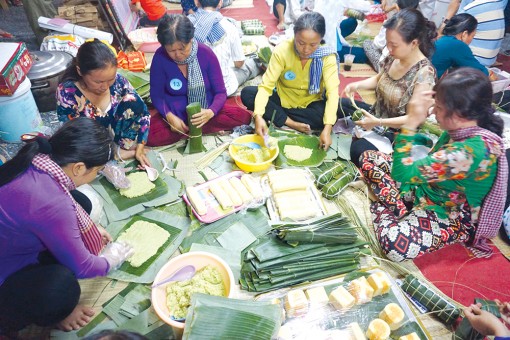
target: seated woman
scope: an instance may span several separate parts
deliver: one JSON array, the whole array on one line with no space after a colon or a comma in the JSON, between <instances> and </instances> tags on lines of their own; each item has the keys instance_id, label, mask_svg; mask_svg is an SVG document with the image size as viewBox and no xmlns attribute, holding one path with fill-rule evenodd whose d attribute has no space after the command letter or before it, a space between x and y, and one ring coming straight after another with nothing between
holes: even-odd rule
<instances>
[{"instance_id":1,"label":"seated woman","mask_svg":"<svg viewBox=\"0 0 510 340\"><path fill-rule=\"evenodd\" d=\"M270 121L276 111L273 123L278 127L285 125L304 133L309 133L313 130L322 129L319 146L327 150L331 144L331 136L332 126L336 123L339 97L338 92L339 81L338 72L337 54L333 49L321 45L325 32L325 21L323 16L316 12L307 12L299 17L294 26L294 39L282 42L274 50L266 71L258 88L254 86L244 88L241 93L242 102L248 109L254 111L255 126L256 132L260 135L265 135L267 131L266 121Z\"/></svg>"},{"instance_id":2,"label":"seated woman","mask_svg":"<svg viewBox=\"0 0 510 340\"><path fill-rule=\"evenodd\" d=\"M140 162L140 166L150 165L146 156L144 148L148 137L150 122L150 115L145 104L133 88L126 78L117 73L117 60L113 51L101 41L95 39L81 45L73 64L66 70L56 91L57 105L57 113L60 121L64 122L79 117L88 117L96 120L104 126L113 130L115 143L119 146L115 154L121 159L134 157Z\"/></svg>"},{"instance_id":3,"label":"seated woman","mask_svg":"<svg viewBox=\"0 0 510 340\"><path fill-rule=\"evenodd\" d=\"M380 64L388 55L388 50L386 46L386 28L383 26L373 40L365 40L363 43L363 49L370 63L376 72L380 72ZM396 3L390 6L385 10L386 12L393 11L397 12L406 8L410 8L417 9L419 4L419 0L397 0Z\"/></svg>"},{"instance_id":4,"label":"seated woman","mask_svg":"<svg viewBox=\"0 0 510 340\"><path fill-rule=\"evenodd\" d=\"M188 120L186 110L187 105L194 102L201 103L202 110L191 118L192 124L202 129L204 134L234 129L234 127L249 123L252 115L246 110L235 105L225 104L227 96L220 65L214 53L208 46L197 42L194 38L194 27L192 23L186 16L173 14L159 24L157 31L158 40L162 45L154 54L150 75L151 90L150 95L154 106L160 114L152 117L148 145L157 146L172 144L183 138L187 138L188 126Z\"/></svg>"},{"instance_id":5,"label":"seated woman","mask_svg":"<svg viewBox=\"0 0 510 340\"><path fill-rule=\"evenodd\" d=\"M393 157L371 150L364 153L361 159L361 170L369 187L378 199L371 207L376 235L383 250L391 261L401 261L415 258L425 253L432 252L450 244L462 243L472 248L476 256L489 256L491 251L485 240L495 237L501 224L506 194L508 167L502 138L503 120L495 114L491 103L492 88L488 77L478 70L470 68L459 68L443 77L432 91L421 92L408 104L408 119L395 139ZM441 128L445 130L434 147L423 159L413 157L413 147L419 144L420 137L415 130L425 121L431 105Z\"/></svg>"},{"instance_id":6,"label":"seated woman","mask_svg":"<svg viewBox=\"0 0 510 340\"><path fill-rule=\"evenodd\" d=\"M36 136L19 151L17 155L0 167L0 260L0 330L4 332L15 332L33 323L42 326L52 326L58 323L62 330L78 329L89 322L94 312L92 308L77 304L80 298L80 287L77 279L104 276L123 262L132 252L131 247L120 243L112 243L103 249L106 244L112 240L109 234L101 227L94 224L85 209L91 209L91 203L86 196L74 189L96 178L97 174L114 155L113 143L107 130L96 121L86 118L77 118L66 123L50 138Z\"/></svg>"},{"instance_id":7,"label":"seated woman","mask_svg":"<svg viewBox=\"0 0 510 340\"><path fill-rule=\"evenodd\" d=\"M465 67L472 67L478 69L489 76L489 70L479 62L474 56L469 46L475 35L478 22L472 15L465 13L454 15L451 19L445 21L445 25L442 32L443 36L438 39L435 43L435 51L431 59L432 63L436 69L438 78L441 78L445 72L452 68Z\"/></svg>"},{"instance_id":8,"label":"seated woman","mask_svg":"<svg viewBox=\"0 0 510 340\"><path fill-rule=\"evenodd\" d=\"M387 46L390 54L384 61L378 74L370 78L347 85L344 92L349 97L359 90L375 90L376 101L373 106L360 102L356 105L371 112L356 124L368 131L377 126L387 129L383 134L392 142L394 132L407 122L406 109L408 103L417 93L432 89L436 78L435 70L428 58L433 50L432 40L436 35L435 25L431 22L426 20L417 9L403 9L385 22ZM359 157L365 150L378 150L376 146L364 138L354 140L351 146L351 160L359 167ZM346 115L351 115L356 110L351 104L349 99L343 98L341 102L341 108Z\"/></svg>"}]
</instances>

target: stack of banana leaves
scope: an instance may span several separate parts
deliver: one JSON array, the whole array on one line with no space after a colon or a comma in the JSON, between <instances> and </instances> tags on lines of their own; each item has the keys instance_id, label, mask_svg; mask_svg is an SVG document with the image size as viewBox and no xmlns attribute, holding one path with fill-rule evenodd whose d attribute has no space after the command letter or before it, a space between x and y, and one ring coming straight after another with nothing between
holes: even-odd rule
<instances>
[{"instance_id":1,"label":"stack of banana leaves","mask_svg":"<svg viewBox=\"0 0 510 340\"><path fill-rule=\"evenodd\" d=\"M292 246L273 233L259 238L258 243L247 251L244 256L241 272L240 283L242 289L255 292L263 292L346 273L359 269L364 254L371 254L366 242L353 235L351 228L343 219L338 220L338 216L324 218L325 221L314 222L323 226L315 231L312 223L308 227L308 232L296 233L292 243L297 245ZM334 223L339 223L343 225L335 232L329 233L328 220ZM292 233L286 231L292 229L287 226L280 228L276 228L276 234L286 236ZM308 243L317 239L319 233L321 241L317 243Z\"/></svg>"},{"instance_id":2,"label":"stack of banana leaves","mask_svg":"<svg viewBox=\"0 0 510 340\"><path fill-rule=\"evenodd\" d=\"M134 72L122 69L118 69L118 72L127 79L139 95L146 103L150 103L150 76L148 73L140 72Z\"/></svg>"},{"instance_id":3,"label":"stack of banana leaves","mask_svg":"<svg viewBox=\"0 0 510 340\"><path fill-rule=\"evenodd\" d=\"M301 222L284 222L286 221L271 222L270 225L280 239L293 246L306 243L342 244L350 244L354 242L358 239L358 234L355 228L347 217L342 216L339 212L332 215L319 217L309 220Z\"/></svg>"}]
</instances>

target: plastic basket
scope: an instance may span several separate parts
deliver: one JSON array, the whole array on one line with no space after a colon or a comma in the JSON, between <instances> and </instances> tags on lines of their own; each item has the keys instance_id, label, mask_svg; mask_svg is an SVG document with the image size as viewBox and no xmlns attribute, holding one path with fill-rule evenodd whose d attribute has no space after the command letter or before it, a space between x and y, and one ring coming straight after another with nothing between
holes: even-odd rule
<instances>
[{"instance_id":1,"label":"plastic basket","mask_svg":"<svg viewBox=\"0 0 510 340\"><path fill-rule=\"evenodd\" d=\"M497 68L489 68L490 71L494 72L495 76L496 74L498 78L498 80L492 82L493 91L494 93L501 92L507 89L510 85L510 74Z\"/></svg>"}]
</instances>

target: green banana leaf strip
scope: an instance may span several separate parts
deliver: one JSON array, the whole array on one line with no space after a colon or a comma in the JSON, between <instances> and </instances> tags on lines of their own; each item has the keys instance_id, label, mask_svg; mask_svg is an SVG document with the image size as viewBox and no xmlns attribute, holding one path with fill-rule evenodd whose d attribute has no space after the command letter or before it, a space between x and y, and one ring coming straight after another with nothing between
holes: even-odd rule
<instances>
[{"instance_id":1,"label":"green banana leaf strip","mask_svg":"<svg viewBox=\"0 0 510 340\"><path fill-rule=\"evenodd\" d=\"M276 335L281 323L281 307L272 303L247 300L240 300L221 297L214 297L204 294L194 294L191 301L191 305L186 316L186 322L183 334L183 340L190 339L270 339Z\"/></svg>"},{"instance_id":2,"label":"green banana leaf strip","mask_svg":"<svg viewBox=\"0 0 510 340\"><path fill-rule=\"evenodd\" d=\"M290 286L300 283L308 282L317 280L336 275L344 274L355 270L359 269L359 264L350 266L330 269L312 274L305 278L297 278L286 281L278 284L274 284L266 283L267 284L254 285L255 290L252 291L261 292L268 291Z\"/></svg>"},{"instance_id":3,"label":"green banana leaf strip","mask_svg":"<svg viewBox=\"0 0 510 340\"><path fill-rule=\"evenodd\" d=\"M296 252L286 256L284 255L280 257L273 258L272 260L262 261L252 261L256 267L258 262L262 267L266 267L277 264L281 264L305 259L311 257L315 257L338 251L345 251L349 250L356 249L366 244L366 242L362 240L358 240L352 244L344 245L336 245L327 247L319 244L319 246L312 249L306 250L302 250L311 244L301 245L297 247L292 247L279 240L276 241L280 243L274 243L279 247L285 246L290 247L296 250Z\"/></svg>"},{"instance_id":4,"label":"green banana leaf strip","mask_svg":"<svg viewBox=\"0 0 510 340\"><path fill-rule=\"evenodd\" d=\"M125 231L133 224L137 221L145 221L157 224L157 225L170 233L170 237L166 241L151 258L150 258L139 267L134 267L127 261L124 262L118 270L134 275L141 276L167 247L174 241L181 232L181 230L179 229L164 223L139 216L134 216L118 234L119 235Z\"/></svg>"},{"instance_id":5,"label":"green banana leaf strip","mask_svg":"<svg viewBox=\"0 0 510 340\"><path fill-rule=\"evenodd\" d=\"M316 256L312 254L308 257L300 259L284 261L273 261L269 263L260 263L255 261L251 261L256 270L261 271L266 270L270 270L274 268L278 268L284 265L292 264L297 263L304 263L302 264L311 263L319 263L322 261L326 261L333 258L339 258L344 259L349 258L354 255L357 257L361 250L357 247L355 247L350 249L330 251L321 255Z\"/></svg>"},{"instance_id":6,"label":"green banana leaf strip","mask_svg":"<svg viewBox=\"0 0 510 340\"><path fill-rule=\"evenodd\" d=\"M205 224L184 239L180 246L181 252L188 252L193 243L206 244L216 246L221 246L216 240L219 236L235 223L240 222L246 226L255 237L258 237L265 234L270 231L270 227L267 221L267 216L263 213L261 209L251 211L247 211L245 215L237 214L232 214L210 224Z\"/></svg>"}]
</instances>

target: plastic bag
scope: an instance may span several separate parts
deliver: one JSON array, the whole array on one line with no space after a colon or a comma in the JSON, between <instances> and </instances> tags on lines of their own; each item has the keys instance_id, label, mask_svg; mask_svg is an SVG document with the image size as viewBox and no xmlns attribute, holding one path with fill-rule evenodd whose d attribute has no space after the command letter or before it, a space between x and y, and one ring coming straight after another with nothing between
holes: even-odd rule
<instances>
[{"instance_id":1,"label":"plastic bag","mask_svg":"<svg viewBox=\"0 0 510 340\"><path fill-rule=\"evenodd\" d=\"M134 254L134 248L127 243L122 241L114 242L107 244L99 256L105 258L108 262L110 266L109 272L118 269L123 262Z\"/></svg>"},{"instance_id":2,"label":"plastic bag","mask_svg":"<svg viewBox=\"0 0 510 340\"><path fill-rule=\"evenodd\" d=\"M104 168L100 173L105 176L106 179L111 183L118 189L124 189L129 188L131 184L129 180L126 176L126 172L132 171L132 167L125 168L120 166L114 161L111 161L106 164Z\"/></svg>"}]
</instances>

